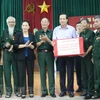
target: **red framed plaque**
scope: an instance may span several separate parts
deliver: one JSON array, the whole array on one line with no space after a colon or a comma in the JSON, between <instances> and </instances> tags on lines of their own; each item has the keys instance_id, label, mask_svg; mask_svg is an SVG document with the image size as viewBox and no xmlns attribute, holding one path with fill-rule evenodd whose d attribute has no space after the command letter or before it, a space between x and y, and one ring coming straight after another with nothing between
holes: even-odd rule
<instances>
[{"instance_id":1,"label":"red framed plaque","mask_svg":"<svg viewBox=\"0 0 100 100\"><path fill-rule=\"evenodd\" d=\"M54 56L69 56L80 55L84 54L84 51L83 38L81 37L77 38L70 38L64 39L54 40L55 45L54 46Z\"/></svg>"}]
</instances>

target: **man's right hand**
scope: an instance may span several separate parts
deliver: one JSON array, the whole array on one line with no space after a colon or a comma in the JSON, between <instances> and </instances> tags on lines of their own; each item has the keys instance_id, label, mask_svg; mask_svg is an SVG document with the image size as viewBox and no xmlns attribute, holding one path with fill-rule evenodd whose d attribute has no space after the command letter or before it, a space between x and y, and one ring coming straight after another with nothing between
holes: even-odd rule
<instances>
[{"instance_id":1,"label":"man's right hand","mask_svg":"<svg viewBox=\"0 0 100 100\"><path fill-rule=\"evenodd\" d=\"M92 58L91 60L94 65L94 59Z\"/></svg>"},{"instance_id":2,"label":"man's right hand","mask_svg":"<svg viewBox=\"0 0 100 100\"><path fill-rule=\"evenodd\" d=\"M5 45L7 48L10 47L11 44L8 42L7 41Z\"/></svg>"},{"instance_id":3,"label":"man's right hand","mask_svg":"<svg viewBox=\"0 0 100 100\"><path fill-rule=\"evenodd\" d=\"M55 46L55 42L51 41L51 45L54 47Z\"/></svg>"}]
</instances>

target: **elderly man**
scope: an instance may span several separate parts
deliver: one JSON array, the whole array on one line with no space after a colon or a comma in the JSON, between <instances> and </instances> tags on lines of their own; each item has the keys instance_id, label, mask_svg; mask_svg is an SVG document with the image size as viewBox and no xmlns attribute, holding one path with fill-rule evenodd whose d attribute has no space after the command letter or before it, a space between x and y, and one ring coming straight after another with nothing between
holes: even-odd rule
<instances>
[{"instance_id":1,"label":"elderly man","mask_svg":"<svg viewBox=\"0 0 100 100\"><path fill-rule=\"evenodd\" d=\"M11 77L11 73L13 70L13 76L14 80L13 78L14 82L14 92L16 96L20 96L19 93L18 87L19 87L18 77L17 68L16 64L17 64L15 60L15 50L14 52L13 47L14 35L15 35L17 31L20 31L16 29L15 28L15 23L16 25L15 18L11 16L9 17L8 17L6 21L8 26L8 28L4 30L3 29L2 40L2 45L4 52L4 56L3 54L4 58L4 75L5 79L6 91L6 96L4 97L9 98L10 98L12 93ZM11 67L12 65L12 69Z\"/></svg>"},{"instance_id":2,"label":"elderly man","mask_svg":"<svg viewBox=\"0 0 100 100\"><path fill-rule=\"evenodd\" d=\"M93 54L94 68L94 83L95 91L95 95L91 98L96 99L100 99L100 15L96 16L94 18L94 25L97 30L97 33L96 31L94 41L93 48Z\"/></svg>"},{"instance_id":3,"label":"elderly man","mask_svg":"<svg viewBox=\"0 0 100 100\"><path fill-rule=\"evenodd\" d=\"M83 18L82 20L81 18L81 23L83 31L80 33L80 37L83 37L84 43L84 52L86 52L82 55L81 56L81 73L82 77L81 75L82 78L83 92L80 96L85 96L84 100L85 99L91 99L94 94L94 82L93 84L94 80L94 68L93 64L91 60L92 56L92 50L94 39L94 35L95 35L93 31L89 28L89 20L85 18Z\"/></svg>"},{"instance_id":4,"label":"elderly man","mask_svg":"<svg viewBox=\"0 0 100 100\"><path fill-rule=\"evenodd\" d=\"M52 41L51 43L52 39L52 30L49 30L48 28L49 24L49 20L47 18L43 18L41 21L41 23L42 29L36 32L35 35L36 40L37 44L38 57L38 61L40 73L41 83L42 94L41 97L44 97L48 95L48 92L46 84L46 65L48 69L49 88L50 96L55 97L56 97L55 92L55 88L54 73L54 57L53 52Z\"/></svg>"}]
</instances>

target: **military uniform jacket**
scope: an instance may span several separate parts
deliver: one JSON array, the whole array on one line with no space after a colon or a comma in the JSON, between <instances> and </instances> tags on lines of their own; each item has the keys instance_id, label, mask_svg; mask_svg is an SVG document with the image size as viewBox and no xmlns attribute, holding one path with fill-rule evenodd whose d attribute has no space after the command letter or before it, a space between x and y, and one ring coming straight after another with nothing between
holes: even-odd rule
<instances>
[{"instance_id":1,"label":"military uniform jacket","mask_svg":"<svg viewBox=\"0 0 100 100\"><path fill-rule=\"evenodd\" d=\"M14 39L14 37L17 31L18 32L20 31L18 29L14 29L14 32L12 37L10 37L8 29L4 29L6 30L3 30L2 39L2 45L3 49L9 49L10 47L9 48L5 47L6 42L8 42L12 45L13 45Z\"/></svg>"},{"instance_id":2,"label":"military uniform jacket","mask_svg":"<svg viewBox=\"0 0 100 100\"><path fill-rule=\"evenodd\" d=\"M80 33L80 37L83 37L84 43L84 47L85 53L89 47L89 46L93 45L94 37L95 36L94 32L89 29L87 29L84 33L84 31Z\"/></svg>"},{"instance_id":3,"label":"military uniform jacket","mask_svg":"<svg viewBox=\"0 0 100 100\"><path fill-rule=\"evenodd\" d=\"M100 39L98 40L95 39L98 37L100 37L100 32L96 32L94 39L93 50L93 57L100 57Z\"/></svg>"},{"instance_id":4,"label":"military uniform jacket","mask_svg":"<svg viewBox=\"0 0 100 100\"><path fill-rule=\"evenodd\" d=\"M35 33L35 35L36 43L41 41L41 36L45 35L46 34L49 39L52 40L53 31L48 29L45 33L43 30L40 30ZM47 50L45 49L53 50L53 47L47 42L44 43L37 48L37 50Z\"/></svg>"}]
</instances>

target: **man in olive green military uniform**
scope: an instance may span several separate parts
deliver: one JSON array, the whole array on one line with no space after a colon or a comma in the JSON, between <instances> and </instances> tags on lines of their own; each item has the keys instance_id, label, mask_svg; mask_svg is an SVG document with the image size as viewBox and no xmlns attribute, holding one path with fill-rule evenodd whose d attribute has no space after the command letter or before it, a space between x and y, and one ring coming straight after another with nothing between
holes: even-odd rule
<instances>
[{"instance_id":1,"label":"man in olive green military uniform","mask_svg":"<svg viewBox=\"0 0 100 100\"><path fill-rule=\"evenodd\" d=\"M97 30L97 33L96 31L94 41L93 48L93 55L94 69L94 86L96 91L94 96L93 99L97 99L100 98L100 14L99 16L95 16L94 19L94 25Z\"/></svg>"},{"instance_id":2,"label":"man in olive green military uniform","mask_svg":"<svg viewBox=\"0 0 100 100\"><path fill-rule=\"evenodd\" d=\"M81 20L81 24L82 26L83 32L80 33L80 37L83 37L84 41L84 53L85 51L84 55L81 56L81 68L82 78L83 92L81 95L81 96L85 96L85 99L89 99L92 98L93 94L94 96L94 69L93 64L91 60L92 56L92 49L94 37L95 34L89 29L89 23L88 19L84 18Z\"/></svg>"},{"instance_id":3,"label":"man in olive green military uniform","mask_svg":"<svg viewBox=\"0 0 100 100\"><path fill-rule=\"evenodd\" d=\"M16 63L17 65L15 58L15 51L13 50L13 46L14 36L18 30L15 29L15 18L11 16L9 17L8 17L6 21L8 26L8 29L3 30L2 39L2 45L4 52L4 56L3 54L4 58L3 56L4 60L4 75L5 79L6 91L6 96L4 97L9 98L10 98L12 93L11 76L11 72L14 71L13 72L14 88L14 92L16 96L19 96L18 89L19 85L18 78L17 68ZM11 65L12 67L12 71L11 70Z\"/></svg>"},{"instance_id":4,"label":"man in olive green military uniform","mask_svg":"<svg viewBox=\"0 0 100 100\"><path fill-rule=\"evenodd\" d=\"M0 39L0 99L2 97L3 91L3 55L1 47L1 36Z\"/></svg>"},{"instance_id":5,"label":"man in olive green military uniform","mask_svg":"<svg viewBox=\"0 0 100 100\"><path fill-rule=\"evenodd\" d=\"M50 96L55 97L56 97L55 92L55 87L54 72L54 60L53 49L52 44L53 46L52 37L52 30L49 30L48 28L49 24L49 20L47 18L43 18L41 21L41 23L42 29L36 32L35 35L36 40L37 44L38 60L39 68L40 72L41 84L42 93L41 97L44 97L48 95L48 92L46 84L46 65L48 69L48 74L49 86L49 90Z\"/></svg>"}]
</instances>

